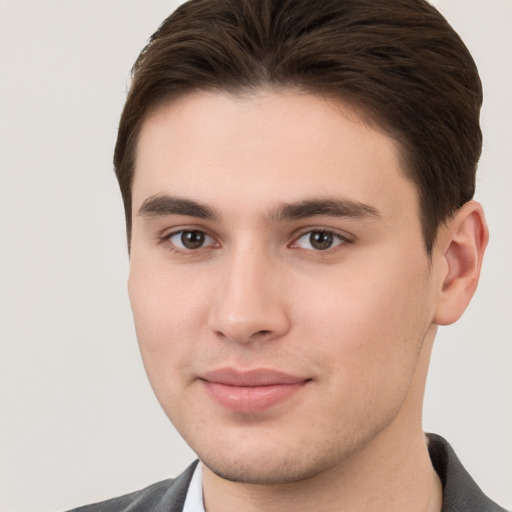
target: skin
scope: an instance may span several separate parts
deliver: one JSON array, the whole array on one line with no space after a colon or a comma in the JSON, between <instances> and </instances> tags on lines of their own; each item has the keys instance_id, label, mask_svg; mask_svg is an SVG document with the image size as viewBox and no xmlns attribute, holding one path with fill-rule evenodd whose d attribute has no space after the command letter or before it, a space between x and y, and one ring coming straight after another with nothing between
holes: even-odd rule
<instances>
[{"instance_id":1,"label":"skin","mask_svg":"<svg viewBox=\"0 0 512 512\"><path fill-rule=\"evenodd\" d=\"M476 287L487 231L480 205L471 201L441 228L431 261L426 254L418 214L418 193L401 168L399 148L392 138L363 122L349 106L289 90L234 97L227 94L194 93L162 106L146 118L138 142L133 197L133 222L129 291L143 361L153 389L168 417L204 463L203 480L204 501L208 511L253 510L441 510L441 488L429 459L421 424L421 408L428 363L437 325L454 322L464 310ZM232 409L214 399L207 384L209 372L229 368L241 373L254 369L276 370L298 378L304 385L271 406ZM314 201L316 209L303 210L282 206ZM183 246L183 232L199 241L196 249ZM311 232L328 242L326 250L312 244ZM326 201L342 202L342 211L326 211Z\"/></svg>"}]
</instances>

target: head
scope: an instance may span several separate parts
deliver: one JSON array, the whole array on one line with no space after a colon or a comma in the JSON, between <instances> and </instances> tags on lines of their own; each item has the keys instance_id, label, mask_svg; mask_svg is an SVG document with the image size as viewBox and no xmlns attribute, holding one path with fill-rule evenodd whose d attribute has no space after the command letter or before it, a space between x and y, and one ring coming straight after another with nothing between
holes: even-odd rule
<instances>
[{"instance_id":1,"label":"head","mask_svg":"<svg viewBox=\"0 0 512 512\"><path fill-rule=\"evenodd\" d=\"M389 447L421 430L421 403L429 356L437 325L455 321L474 293L487 234L480 207L471 201L476 163L481 145L478 116L481 100L480 82L472 59L457 35L434 9L422 0L348 1L196 0L183 5L161 25L135 64L133 80L121 121L114 162L124 198L131 246L129 289L142 356L156 395L173 423L209 468L228 479L257 483L282 483L301 480L354 459L378 441Z\"/></svg>"}]
</instances>

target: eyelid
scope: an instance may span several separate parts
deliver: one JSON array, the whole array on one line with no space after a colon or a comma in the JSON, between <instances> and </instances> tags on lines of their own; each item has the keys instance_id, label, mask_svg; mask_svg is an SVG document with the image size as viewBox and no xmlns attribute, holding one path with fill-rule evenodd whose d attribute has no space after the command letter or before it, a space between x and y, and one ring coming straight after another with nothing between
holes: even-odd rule
<instances>
[{"instance_id":1,"label":"eyelid","mask_svg":"<svg viewBox=\"0 0 512 512\"><path fill-rule=\"evenodd\" d=\"M328 253L348 244L355 242L355 237L343 231L325 226L314 226L312 227L302 228L299 232L295 234L292 241L288 246L294 249L301 249L312 252L324 253ZM298 240L304 236L314 232L323 233L332 235L340 240L340 242L329 248L324 250L304 249L296 245Z\"/></svg>"},{"instance_id":2,"label":"eyelid","mask_svg":"<svg viewBox=\"0 0 512 512\"><path fill-rule=\"evenodd\" d=\"M162 230L157 236L157 243L163 245L168 245L167 249L173 252L184 255L189 255L201 252L204 250L220 248L221 244L219 241L219 237L203 226L193 225L182 225ZM286 246L293 249L301 249L305 251L323 253L330 253L348 244L355 242L356 238L354 235L338 229L324 226L307 226L296 230L292 235L292 241ZM317 232L331 234L341 241L335 245L325 250L304 249L296 245L297 241L302 237L313 232ZM197 231L203 233L212 240L212 243L196 249L188 249L177 246L169 240L174 236L187 231Z\"/></svg>"},{"instance_id":3,"label":"eyelid","mask_svg":"<svg viewBox=\"0 0 512 512\"><path fill-rule=\"evenodd\" d=\"M202 226L185 225L166 230L157 235L157 242L162 245L168 245L167 249L178 254L185 255L189 255L201 252L210 248L216 248L220 247L220 243L218 241L216 236ZM183 232L200 232L213 241L212 243L195 249L190 249L179 247L171 241L171 238Z\"/></svg>"}]
</instances>

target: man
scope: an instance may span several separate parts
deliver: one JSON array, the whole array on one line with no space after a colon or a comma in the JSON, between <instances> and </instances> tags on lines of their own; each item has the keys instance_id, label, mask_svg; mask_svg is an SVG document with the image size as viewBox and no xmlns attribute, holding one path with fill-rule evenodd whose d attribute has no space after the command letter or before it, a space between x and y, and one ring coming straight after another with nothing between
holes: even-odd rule
<instances>
[{"instance_id":1,"label":"man","mask_svg":"<svg viewBox=\"0 0 512 512\"><path fill-rule=\"evenodd\" d=\"M460 511L503 510L480 492L444 439L422 433L421 410L429 359L437 328L459 319L476 289L488 235L482 207L473 200L476 167L482 145L478 118L483 95L476 67L463 42L434 8L422 0L194 0L183 5L161 25L135 63L132 83L120 123L114 162L125 206L130 255L129 290L141 352L149 379L166 414L200 459L175 480L161 482L141 491L78 510L199 511L347 510Z\"/></svg>"}]
</instances>

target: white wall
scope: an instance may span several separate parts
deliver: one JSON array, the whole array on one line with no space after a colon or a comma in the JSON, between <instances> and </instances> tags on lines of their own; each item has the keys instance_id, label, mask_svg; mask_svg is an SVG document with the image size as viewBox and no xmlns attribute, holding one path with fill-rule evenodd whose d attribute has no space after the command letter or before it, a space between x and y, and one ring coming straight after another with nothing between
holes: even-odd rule
<instances>
[{"instance_id":1,"label":"white wall","mask_svg":"<svg viewBox=\"0 0 512 512\"><path fill-rule=\"evenodd\" d=\"M512 2L508 0L437 0L436 7L444 14L466 43L473 55L481 73L485 96L482 117L482 127L484 134L484 148L479 167L476 198L484 204L491 235L482 277L476 296L462 319L455 325L441 330L434 351L425 403L425 429L442 433L449 439L468 470L485 491L502 505L512 510L512 96L510 92L512 87Z\"/></svg>"},{"instance_id":2,"label":"white wall","mask_svg":"<svg viewBox=\"0 0 512 512\"><path fill-rule=\"evenodd\" d=\"M8 512L51 512L123 493L178 473L194 457L168 423L148 385L139 359L125 287L127 268L122 207L110 161L130 66L147 38L177 3L171 0L0 0L0 510ZM511 37L512 1L438 0L437 4L464 37L482 71L487 97L482 120L487 139L480 169L478 197L485 205L492 236L479 292L465 318L456 326L444 329L438 339L426 401L425 428L446 435L483 489L507 507L512 507L512 172Z\"/></svg>"}]
</instances>

